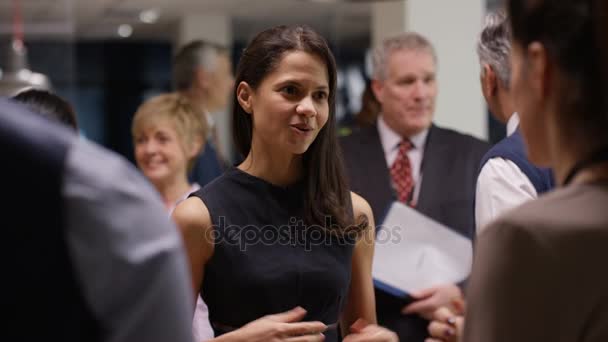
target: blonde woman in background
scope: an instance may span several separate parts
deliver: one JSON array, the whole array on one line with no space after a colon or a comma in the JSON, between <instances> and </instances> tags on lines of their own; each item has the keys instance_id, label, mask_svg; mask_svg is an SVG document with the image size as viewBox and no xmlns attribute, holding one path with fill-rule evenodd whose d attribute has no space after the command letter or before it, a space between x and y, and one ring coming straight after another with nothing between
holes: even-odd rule
<instances>
[{"instance_id":1,"label":"blonde woman in background","mask_svg":"<svg viewBox=\"0 0 608 342\"><path fill-rule=\"evenodd\" d=\"M187 176L188 170L191 168L196 157L203 149L207 134L207 124L200 113L192 106L186 98L176 93L158 95L146 101L139 107L134 117L132 127L132 135L134 140L135 158L137 165L159 192L168 211L172 212L177 203L186 198L191 193L199 189L199 185L195 183L189 184Z\"/></svg>"},{"instance_id":2,"label":"blonde woman in background","mask_svg":"<svg viewBox=\"0 0 608 342\"><path fill-rule=\"evenodd\" d=\"M208 128L205 116L182 95L175 92L154 97L144 102L138 109L134 117L132 127L132 134L134 141L135 157L137 165L158 191L170 215L177 204L187 198L189 194L200 189L198 183L188 183L187 174L192 168L197 157L204 147L204 143L207 139ZM209 323L207 307L199 296L193 321L193 333L196 341L207 340L213 338L213 332Z\"/></svg>"}]
</instances>

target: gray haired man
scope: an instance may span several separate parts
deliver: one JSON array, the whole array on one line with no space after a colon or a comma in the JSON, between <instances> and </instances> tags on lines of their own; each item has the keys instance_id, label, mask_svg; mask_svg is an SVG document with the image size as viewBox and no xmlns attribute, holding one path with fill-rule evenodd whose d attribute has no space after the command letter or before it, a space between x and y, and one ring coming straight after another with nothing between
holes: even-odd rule
<instances>
[{"instance_id":1,"label":"gray haired man","mask_svg":"<svg viewBox=\"0 0 608 342\"><path fill-rule=\"evenodd\" d=\"M514 110L515 104L510 92L511 69L510 65L511 43L511 35L505 13L500 11L487 14L485 25L480 35L477 50L481 66L481 83L483 94L490 110L496 118L507 125L507 137L490 149L482 159L480 172L477 183L476 200L476 218L477 234L481 232L488 223L509 209L526 201L536 198L539 193L550 190L553 186L551 170L535 168L527 159L522 138L517 129L519 122L517 114ZM464 305L459 308L442 307L436 311L428 329L433 341L443 342L462 340L464 321L463 315Z\"/></svg>"},{"instance_id":2,"label":"gray haired man","mask_svg":"<svg viewBox=\"0 0 608 342\"><path fill-rule=\"evenodd\" d=\"M478 235L488 223L507 210L516 206L528 200L535 199L541 193L550 190L553 186L553 179L550 170L536 168L528 161L521 136L518 131L519 118L515 110L516 105L510 92L511 66L510 68L511 36L507 19L503 11L487 14L485 26L480 36L477 49L481 66L481 88L490 110L497 119L507 125L507 138L497 144L482 158L481 169L477 183L475 212L477 231Z\"/></svg>"},{"instance_id":3,"label":"gray haired man","mask_svg":"<svg viewBox=\"0 0 608 342\"><path fill-rule=\"evenodd\" d=\"M369 201L376 222L382 222L388 207L396 200L412 207L419 212L449 227L460 234L473 238L475 229L473 207L478 167L482 157L489 148L488 144L468 135L437 126L433 122L438 91L437 74L437 55L430 41L419 33L407 32L386 39L374 49L372 89L382 108L375 125L364 127L341 140L343 153L352 191L361 195ZM401 341L422 342L427 338L428 320L437 308L449 304L452 299L461 295L461 289L455 284L439 284L433 287L414 293L406 300L391 295L380 289L376 289L376 303L378 322L396 332Z\"/></svg>"}]
</instances>

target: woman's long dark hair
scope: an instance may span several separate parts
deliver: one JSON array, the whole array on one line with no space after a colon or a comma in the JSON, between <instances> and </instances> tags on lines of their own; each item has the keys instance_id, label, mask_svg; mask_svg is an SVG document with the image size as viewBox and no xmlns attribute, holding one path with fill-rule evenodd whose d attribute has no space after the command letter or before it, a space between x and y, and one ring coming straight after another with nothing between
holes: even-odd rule
<instances>
[{"instance_id":1,"label":"woman's long dark hair","mask_svg":"<svg viewBox=\"0 0 608 342\"><path fill-rule=\"evenodd\" d=\"M304 26L278 26L261 32L253 39L244 51L236 69L232 124L235 143L238 150L243 156L247 156L251 148L253 124L251 115L247 114L237 101L236 89L242 80L254 89L274 70L287 52L302 51L318 56L326 64L329 84L329 119L303 157L305 195L305 209L304 218L307 224L323 226L333 232L340 233L353 230L359 232L367 226L367 217L362 216L354 223L350 193L346 180L342 158L337 139L335 116L336 70L335 60L325 40L311 28ZM326 219L331 219L328 227Z\"/></svg>"},{"instance_id":2,"label":"woman's long dark hair","mask_svg":"<svg viewBox=\"0 0 608 342\"><path fill-rule=\"evenodd\" d=\"M532 42L541 42L546 49L550 60L558 66L560 75L559 83L561 118L565 125L574 124L595 137L606 139L608 126L608 97L605 90L608 83L608 2L604 0L507 0L513 35L513 39L525 48Z\"/></svg>"}]
</instances>

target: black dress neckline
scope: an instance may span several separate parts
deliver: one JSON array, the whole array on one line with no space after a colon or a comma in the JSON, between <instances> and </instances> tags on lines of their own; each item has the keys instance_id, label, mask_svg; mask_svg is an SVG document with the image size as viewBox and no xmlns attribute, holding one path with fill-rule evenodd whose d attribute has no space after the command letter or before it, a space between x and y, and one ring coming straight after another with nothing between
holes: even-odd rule
<instances>
[{"instance_id":1,"label":"black dress neckline","mask_svg":"<svg viewBox=\"0 0 608 342\"><path fill-rule=\"evenodd\" d=\"M251 174L241 169L237 166L233 166L228 172L233 172L237 176L239 176L253 183L261 184L271 189L272 190L284 192L302 189L304 182L303 177L293 183L288 185L278 185L264 179Z\"/></svg>"}]
</instances>

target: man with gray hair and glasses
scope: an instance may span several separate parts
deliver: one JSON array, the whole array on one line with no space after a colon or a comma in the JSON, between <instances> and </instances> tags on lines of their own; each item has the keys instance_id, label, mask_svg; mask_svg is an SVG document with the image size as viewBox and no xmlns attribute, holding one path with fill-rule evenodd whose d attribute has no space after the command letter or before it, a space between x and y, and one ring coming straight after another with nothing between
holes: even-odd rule
<instances>
[{"instance_id":1,"label":"man with gray hair and glasses","mask_svg":"<svg viewBox=\"0 0 608 342\"><path fill-rule=\"evenodd\" d=\"M553 187L553 178L550 170L537 168L528 161L522 138L518 130L519 119L510 90L511 66L510 68L511 35L506 15L502 10L487 14L485 26L480 35L477 49L481 67L480 81L483 94L489 109L495 118L507 125L507 137L494 146L484 157L480 165L481 169L477 182L475 213L476 219L477 235L481 232L488 223L504 212L528 200L535 199L540 194L549 190Z\"/></svg>"},{"instance_id":2,"label":"man with gray hair and glasses","mask_svg":"<svg viewBox=\"0 0 608 342\"><path fill-rule=\"evenodd\" d=\"M199 107L205 113L210 131L210 139L205 145L205 149L198 158L190 176L190 180L197 183L202 187L217 177L223 172L225 155L226 151L222 150L218 139L215 114L226 110L230 93L234 82L229 51L225 47L200 40L196 40L184 45L176 54L173 60L173 82L175 90L186 96L193 105Z\"/></svg>"}]
</instances>

